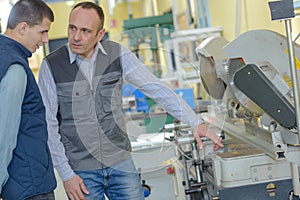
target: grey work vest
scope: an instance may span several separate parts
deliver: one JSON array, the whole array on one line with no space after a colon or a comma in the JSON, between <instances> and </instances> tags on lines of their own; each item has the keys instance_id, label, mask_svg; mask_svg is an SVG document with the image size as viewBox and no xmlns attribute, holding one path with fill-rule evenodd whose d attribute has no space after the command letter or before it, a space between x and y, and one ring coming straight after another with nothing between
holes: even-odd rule
<instances>
[{"instance_id":1,"label":"grey work vest","mask_svg":"<svg viewBox=\"0 0 300 200\"><path fill-rule=\"evenodd\" d=\"M102 44L108 55L104 55L101 51L98 52L92 84L86 79L75 62L70 65L69 55L66 46L60 48L46 57L47 62L56 84L58 99L58 110L57 117L59 124L59 132L61 136L61 140L65 148L69 163L73 170L86 170L97 169L110 166L124 159L130 154L131 146L125 128L124 116L122 110L122 95L121 91L122 85L122 71L120 53L120 46L116 43L109 41L104 41Z\"/></svg>"}]
</instances>

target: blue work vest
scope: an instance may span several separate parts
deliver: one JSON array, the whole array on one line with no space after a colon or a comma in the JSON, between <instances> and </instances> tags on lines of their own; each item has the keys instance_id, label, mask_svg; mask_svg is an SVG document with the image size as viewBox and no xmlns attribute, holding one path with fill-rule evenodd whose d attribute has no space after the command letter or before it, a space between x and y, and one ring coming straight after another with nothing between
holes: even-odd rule
<instances>
[{"instance_id":1,"label":"blue work vest","mask_svg":"<svg viewBox=\"0 0 300 200\"><path fill-rule=\"evenodd\" d=\"M48 137L47 126L45 116L45 110L37 84L26 59L32 55L27 49L17 42L5 36L0 35L0 81L2 80L8 69L13 64L19 64L23 66L27 75L27 82L25 94L22 105L22 111L16 147L13 152L13 156L8 168L9 177L6 183L2 189L1 197L5 200L22 200L36 195L43 194L53 191L56 187L56 183L53 166L47 142Z\"/></svg>"}]
</instances>

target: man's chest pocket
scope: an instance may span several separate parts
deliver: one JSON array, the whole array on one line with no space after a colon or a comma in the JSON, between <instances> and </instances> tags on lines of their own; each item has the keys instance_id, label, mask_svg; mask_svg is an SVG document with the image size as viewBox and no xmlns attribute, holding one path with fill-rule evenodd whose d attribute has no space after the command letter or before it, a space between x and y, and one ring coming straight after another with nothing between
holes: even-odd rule
<instances>
[{"instance_id":1,"label":"man's chest pocket","mask_svg":"<svg viewBox=\"0 0 300 200\"><path fill-rule=\"evenodd\" d=\"M59 85L57 85L57 89L59 108L60 115L62 116L62 119L77 119L85 117L91 114L91 108L92 102L91 95L91 91L89 88L89 84L85 82L81 82L79 83L63 83Z\"/></svg>"},{"instance_id":2,"label":"man's chest pocket","mask_svg":"<svg viewBox=\"0 0 300 200\"><path fill-rule=\"evenodd\" d=\"M121 81L121 73L119 72L111 72L113 73L106 74L101 77L99 83L99 92L98 90L99 97L97 100L98 103L102 104L103 110L108 113L118 109L122 106L121 101L122 103L121 97L122 99L121 90L121 86L122 88Z\"/></svg>"}]
</instances>

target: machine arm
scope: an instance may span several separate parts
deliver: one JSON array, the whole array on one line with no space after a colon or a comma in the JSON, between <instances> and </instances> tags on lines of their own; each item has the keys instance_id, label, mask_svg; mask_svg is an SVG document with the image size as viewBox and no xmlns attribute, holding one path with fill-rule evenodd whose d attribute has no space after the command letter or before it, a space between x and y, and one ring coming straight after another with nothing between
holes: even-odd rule
<instances>
[{"instance_id":1,"label":"machine arm","mask_svg":"<svg viewBox=\"0 0 300 200\"><path fill-rule=\"evenodd\" d=\"M234 84L245 94L253 101L264 110L271 116L279 123L284 127L291 129L296 127L296 116L294 108L286 99L277 89L272 83L255 64L247 64L236 72L234 76Z\"/></svg>"}]
</instances>

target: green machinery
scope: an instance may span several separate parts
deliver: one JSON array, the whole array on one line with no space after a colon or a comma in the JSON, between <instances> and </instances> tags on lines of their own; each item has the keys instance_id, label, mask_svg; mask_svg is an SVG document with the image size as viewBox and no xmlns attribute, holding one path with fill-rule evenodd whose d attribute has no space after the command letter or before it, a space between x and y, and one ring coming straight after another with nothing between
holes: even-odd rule
<instances>
[{"instance_id":1,"label":"green machinery","mask_svg":"<svg viewBox=\"0 0 300 200\"><path fill-rule=\"evenodd\" d=\"M145 43L149 44L152 50L154 51L158 50L158 33L161 41L162 42L171 38L171 34L174 30L173 19L173 17L171 13L167 13L162 15L149 17L139 18L133 19L133 15L129 15L129 19L124 21L123 24L123 28L126 33L129 37L129 43L130 47L135 47L133 48L138 49L139 44L144 43Z\"/></svg>"},{"instance_id":2,"label":"green machinery","mask_svg":"<svg viewBox=\"0 0 300 200\"><path fill-rule=\"evenodd\" d=\"M171 39L171 33L174 32L173 18L172 13L167 13L162 15L149 17L139 18L134 19L132 15L129 15L129 19L123 22L123 28L125 33L128 37L130 49L138 55L138 51L140 51L140 44L148 44L152 52L153 58L153 74L160 78L161 74L161 70L159 66L160 61L158 52L159 50L159 44L167 40ZM164 124L161 124L161 122L167 119L167 123L172 123L173 119L171 116L158 116L150 118L146 118L144 121L144 125L147 133L159 132L163 127ZM155 104L152 99L147 98L147 102L149 103L149 107L151 107Z\"/></svg>"},{"instance_id":3,"label":"green machinery","mask_svg":"<svg viewBox=\"0 0 300 200\"><path fill-rule=\"evenodd\" d=\"M160 62L158 50L159 50L159 44L164 42L166 40L171 39L171 33L174 32L173 18L172 13L167 13L162 15L149 17L139 18L133 19L133 15L129 15L129 19L123 22L123 28L125 33L129 38L129 44L131 51L135 52L139 58L139 54L140 48L139 49L140 44L148 44L152 52L153 60L153 74L160 78L161 74Z\"/></svg>"}]
</instances>

